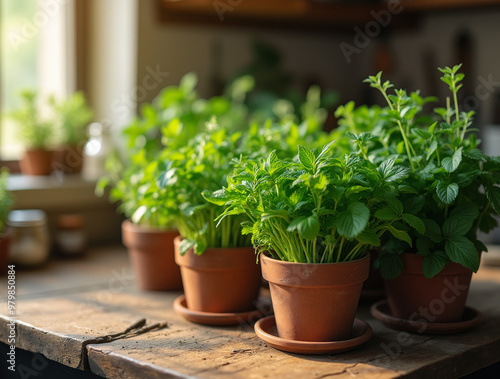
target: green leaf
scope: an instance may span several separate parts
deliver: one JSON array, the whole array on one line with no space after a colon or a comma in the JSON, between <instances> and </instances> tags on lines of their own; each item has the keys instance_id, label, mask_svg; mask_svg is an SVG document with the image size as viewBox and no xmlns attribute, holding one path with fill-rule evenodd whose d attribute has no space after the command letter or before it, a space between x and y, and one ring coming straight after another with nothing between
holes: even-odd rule
<instances>
[{"instance_id":1,"label":"green leaf","mask_svg":"<svg viewBox=\"0 0 500 379\"><path fill-rule=\"evenodd\" d=\"M450 217L454 217L466 222L473 222L479 215L479 208L477 204L471 202L468 202L457 205L450 213Z\"/></svg>"},{"instance_id":2,"label":"green leaf","mask_svg":"<svg viewBox=\"0 0 500 379\"><path fill-rule=\"evenodd\" d=\"M220 206L221 206L225 205L228 200L228 198L226 194L225 189L222 189L212 192L208 190L204 190L202 193L203 198L210 203Z\"/></svg>"},{"instance_id":3,"label":"green leaf","mask_svg":"<svg viewBox=\"0 0 500 379\"><path fill-rule=\"evenodd\" d=\"M314 214L306 218L305 218L298 223L297 229L302 238L312 241L317 237L320 229L320 225L319 220L316 214Z\"/></svg>"},{"instance_id":4,"label":"green leaf","mask_svg":"<svg viewBox=\"0 0 500 379\"><path fill-rule=\"evenodd\" d=\"M451 172L455 171L458 167L459 166L461 161L462 161L462 147L460 147L453 155L452 157L447 157L442 160L441 165L446 171Z\"/></svg>"},{"instance_id":5,"label":"green leaf","mask_svg":"<svg viewBox=\"0 0 500 379\"><path fill-rule=\"evenodd\" d=\"M465 267L470 269L474 272L478 271L480 260L479 255L473 243L467 238L463 236L452 236L446 241L445 246L445 251L450 260L454 262L458 263Z\"/></svg>"},{"instance_id":6,"label":"green leaf","mask_svg":"<svg viewBox=\"0 0 500 379\"><path fill-rule=\"evenodd\" d=\"M401 201L395 198L389 198L387 201L388 204L390 208L391 208L399 215L403 213L403 206Z\"/></svg>"},{"instance_id":7,"label":"green leaf","mask_svg":"<svg viewBox=\"0 0 500 379\"><path fill-rule=\"evenodd\" d=\"M442 181L438 181L436 188L436 194L439 199L444 203L446 204L450 204L455 200L457 196L459 191L459 186L455 183L450 183L448 184Z\"/></svg>"},{"instance_id":8,"label":"green leaf","mask_svg":"<svg viewBox=\"0 0 500 379\"><path fill-rule=\"evenodd\" d=\"M478 149L472 149L470 150L463 153L463 154L469 158L475 160L481 160L485 159L485 157L482 151Z\"/></svg>"},{"instance_id":9,"label":"green leaf","mask_svg":"<svg viewBox=\"0 0 500 379\"><path fill-rule=\"evenodd\" d=\"M458 217L449 217L444 221L442 229L444 238L448 238L454 236L463 236L467 234L472 227L472 221L462 219Z\"/></svg>"},{"instance_id":10,"label":"green leaf","mask_svg":"<svg viewBox=\"0 0 500 379\"><path fill-rule=\"evenodd\" d=\"M425 236L431 239L433 242L438 243L442 241L442 236L441 229L437 222L431 219L423 219L423 221L425 225Z\"/></svg>"},{"instance_id":11,"label":"green leaf","mask_svg":"<svg viewBox=\"0 0 500 379\"><path fill-rule=\"evenodd\" d=\"M500 187L496 186L486 186L485 188L485 192L488 200L491 204L491 205L497 214L500 214Z\"/></svg>"},{"instance_id":12,"label":"green leaf","mask_svg":"<svg viewBox=\"0 0 500 379\"><path fill-rule=\"evenodd\" d=\"M380 239L376 233L370 228L365 228L362 232L355 237L356 240L361 243L370 245L376 247L380 246L381 242Z\"/></svg>"},{"instance_id":13,"label":"green leaf","mask_svg":"<svg viewBox=\"0 0 500 379\"><path fill-rule=\"evenodd\" d=\"M309 171L314 171L315 163L315 156L314 152L310 149L301 145L298 146L298 150L299 162Z\"/></svg>"},{"instance_id":14,"label":"green leaf","mask_svg":"<svg viewBox=\"0 0 500 379\"><path fill-rule=\"evenodd\" d=\"M392 226L388 226L387 229L396 239L403 241L409 244L411 248L412 244L412 241L410 237L407 232L397 229Z\"/></svg>"},{"instance_id":15,"label":"green leaf","mask_svg":"<svg viewBox=\"0 0 500 379\"><path fill-rule=\"evenodd\" d=\"M418 237L416 241L416 250L417 254L424 256L425 256L431 253L431 251L430 250L434 243L428 238L426 237Z\"/></svg>"},{"instance_id":16,"label":"green leaf","mask_svg":"<svg viewBox=\"0 0 500 379\"><path fill-rule=\"evenodd\" d=\"M369 209L363 204L359 202L355 202L350 205L346 211L340 213L337 218L337 230L340 235L344 236L349 239L355 237L363 231L369 221L370 213Z\"/></svg>"},{"instance_id":17,"label":"green leaf","mask_svg":"<svg viewBox=\"0 0 500 379\"><path fill-rule=\"evenodd\" d=\"M377 210L374 215L374 216L379 219L385 221L391 221L395 220L399 217L398 216L394 210L391 208L388 207Z\"/></svg>"},{"instance_id":18,"label":"green leaf","mask_svg":"<svg viewBox=\"0 0 500 379\"><path fill-rule=\"evenodd\" d=\"M146 205L143 205L136 209L136 210L131 217L132 222L136 224L139 224L144 215L145 215L148 208Z\"/></svg>"},{"instance_id":19,"label":"green leaf","mask_svg":"<svg viewBox=\"0 0 500 379\"><path fill-rule=\"evenodd\" d=\"M445 266L449 263L449 259L443 251L436 251L424 257L423 262L423 273L426 278L431 278L443 270Z\"/></svg>"},{"instance_id":20,"label":"green leaf","mask_svg":"<svg viewBox=\"0 0 500 379\"><path fill-rule=\"evenodd\" d=\"M329 151L333 145L335 141L333 141L324 146L322 150L316 159L316 163L318 163L320 159L324 157Z\"/></svg>"},{"instance_id":21,"label":"green leaf","mask_svg":"<svg viewBox=\"0 0 500 379\"><path fill-rule=\"evenodd\" d=\"M423 221L418 217L414 215L405 213L401 215L404 222L405 222L413 228L420 234L424 234L425 232L425 225Z\"/></svg>"},{"instance_id":22,"label":"green leaf","mask_svg":"<svg viewBox=\"0 0 500 379\"><path fill-rule=\"evenodd\" d=\"M379 270L382 276L387 279L394 279L398 277L401 273L404 265L400 255L396 254L389 253L385 253L380 255L378 259L378 264Z\"/></svg>"},{"instance_id":23,"label":"green leaf","mask_svg":"<svg viewBox=\"0 0 500 379\"><path fill-rule=\"evenodd\" d=\"M437 141L435 140L433 140L430 145L428 151L426 159L429 160L429 159L436 150L438 146Z\"/></svg>"}]
</instances>

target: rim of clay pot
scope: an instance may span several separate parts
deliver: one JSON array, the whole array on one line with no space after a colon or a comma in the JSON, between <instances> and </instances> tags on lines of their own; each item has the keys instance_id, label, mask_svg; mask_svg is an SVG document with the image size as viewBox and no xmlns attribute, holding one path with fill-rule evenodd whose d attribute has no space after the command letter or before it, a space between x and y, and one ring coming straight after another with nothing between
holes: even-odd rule
<instances>
[{"instance_id":1,"label":"rim of clay pot","mask_svg":"<svg viewBox=\"0 0 500 379\"><path fill-rule=\"evenodd\" d=\"M418 254L414 253L402 253L401 256L404 265L403 268L403 273L408 274L423 275L423 261L424 257ZM459 264L454 262L449 262L444 268L438 275L448 275L467 274L471 272L471 270Z\"/></svg>"},{"instance_id":2,"label":"rim of clay pot","mask_svg":"<svg viewBox=\"0 0 500 379\"><path fill-rule=\"evenodd\" d=\"M196 269L215 270L223 268L253 269L252 264L258 265L254 248L252 246L246 247L222 248L218 248L208 247L203 254L200 255L194 254L190 248L184 255L180 255L179 248L183 237L179 235L174 239L175 253L175 258L176 262L179 266L192 267L196 267ZM239 255L239 259L234 259L235 255Z\"/></svg>"},{"instance_id":3,"label":"rim of clay pot","mask_svg":"<svg viewBox=\"0 0 500 379\"><path fill-rule=\"evenodd\" d=\"M174 228L166 228L166 229L158 227L151 226L138 224L135 224L128 219L122 222L122 229L135 233L142 233L149 234L156 233L160 234L169 233L177 233L177 230Z\"/></svg>"},{"instance_id":4,"label":"rim of clay pot","mask_svg":"<svg viewBox=\"0 0 500 379\"><path fill-rule=\"evenodd\" d=\"M345 262L323 263L303 263L282 261L271 257L266 253L261 255L263 277L270 282L281 285L286 285L291 286L295 285L297 277L301 282L300 286L305 286L303 282L307 282L307 286L318 287L325 286L323 287L350 285L363 282L368 278L370 259L369 254L365 254L362 258ZM349 265L351 267L347 281L344 273L349 269ZM269 275L269 269L267 265L272 266L272 276Z\"/></svg>"}]
</instances>

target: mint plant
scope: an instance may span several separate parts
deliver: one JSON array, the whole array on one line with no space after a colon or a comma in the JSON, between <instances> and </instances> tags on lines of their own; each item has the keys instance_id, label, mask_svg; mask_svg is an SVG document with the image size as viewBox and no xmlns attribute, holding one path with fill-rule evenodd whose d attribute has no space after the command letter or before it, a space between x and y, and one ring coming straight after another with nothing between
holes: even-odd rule
<instances>
[{"instance_id":1,"label":"mint plant","mask_svg":"<svg viewBox=\"0 0 500 379\"><path fill-rule=\"evenodd\" d=\"M479 142L471 128L474 112L461 112L456 98L464 76L459 71L461 64L452 68L446 67L441 69L443 82L447 84L453 99L447 98L445 108L434 108L434 115L423 114L423 106L437 99L432 97L422 98L418 92L408 93L403 89L389 91L393 86L389 81L383 82L380 73L365 80L370 86L380 91L388 105L378 115L373 130L352 136L360 153L375 162L388 155L397 154L399 164L409 169L409 175L396 181L401 190L398 199L423 221L424 227L415 228L409 231L410 241L387 241L384 252L378 262L382 275L388 278L397 277L402 269L401 252L413 252L423 256L423 273L430 278L437 274L450 262L456 262L476 272L479 267L479 251L486 251L486 247L477 239L478 231L488 232L498 224L493 215L500 213L500 158L485 156L478 148ZM353 109L343 109L343 123L349 123L353 116ZM387 214L387 221L392 218Z\"/></svg>"},{"instance_id":2,"label":"mint plant","mask_svg":"<svg viewBox=\"0 0 500 379\"><path fill-rule=\"evenodd\" d=\"M240 157L234 161L235 169L228 178L228 185L210 194L209 201L227 207L219 217L219 222L232 215L244 215L248 218L243 224L243 233L251 235L254 247L260 252L266 251L283 261L307 263L327 263L348 261L360 258L370 246L380 246L382 237L386 231L399 239L410 241L408 233L411 227L422 228L422 221L405 211L402 203L396 197L399 191L393 182L407 175L408 170L395 164L395 157L389 158L377 167L366 159L355 154L332 157L331 150L335 143L331 142L322 149L317 151L300 145L295 162L280 160L274 150L264 161ZM386 220L388 212L395 217L391 220Z\"/></svg>"}]
</instances>

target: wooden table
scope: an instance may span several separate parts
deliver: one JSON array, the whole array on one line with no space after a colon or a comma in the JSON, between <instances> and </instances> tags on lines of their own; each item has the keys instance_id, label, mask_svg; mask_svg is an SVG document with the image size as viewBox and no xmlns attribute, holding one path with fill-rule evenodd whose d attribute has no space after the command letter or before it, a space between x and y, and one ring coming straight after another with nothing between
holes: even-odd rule
<instances>
[{"instance_id":1,"label":"wooden table","mask_svg":"<svg viewBox=\"0 0 500 379\"><path fill-rule=\"evenodd\" d=\"M55 261L35 271L16 271L17 293L16 309L17 317L17 347L42 354L46 357L70 367L83 368L82 354L88 362L88 370L107 378L353 378L457 378L500 361L500 268L483 267L473 280L468 303L482 312L484 320L480 325L465 333L446 336L410 334L389 329L370 316L368 306L361 304L357 317L367 321L373 328L374 336L367 344L354 351L337 355L310 356L286 353L273 349L257 338L251 325L232 327L208 327L187 322L173 311L172 302L180 293L142 292L135 288L134 278L124 249L120 247L93 249L85 259L66 261ZM106 335L122 331L141 318L146 318L148 324L167 321L170 327L107 343L89 344L85 342ZM8 335L6 298L2 297L0 312L0 341L6 343ZM7 277L0 278L0 293L5 296Z\"/></svg>"}]
</instances>

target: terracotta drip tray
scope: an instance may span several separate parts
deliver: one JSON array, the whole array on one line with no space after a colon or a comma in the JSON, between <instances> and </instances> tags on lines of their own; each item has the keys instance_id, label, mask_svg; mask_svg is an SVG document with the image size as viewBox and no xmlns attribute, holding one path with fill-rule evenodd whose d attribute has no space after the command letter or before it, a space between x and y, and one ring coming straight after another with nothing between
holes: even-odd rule
<instances>
[{"instance_id":1,"label":"terracotta drip tray","mask_svg":"<svg viewBox=\"0 0 500 379\"><path fill-rule=\"evenodd\" d=\"M352 331L352 338L342 341L320 342L298 341L281 338L278 335L274 316L268 316L258 321L254 327L257 336L273 347L280 350L292 353L305 354L323 354L340 353L352 350L368 341L372 335L372 330L370 325L359 319L355 319Z\"/></svg>"},{"instance_id":2,"label":"terracotta drip tray","mask_svg":"<svg viewBox=\"0 0 500 379\"><path fill-rule=\"evenodd\" d=\"M259 299L257 304L256 309L247 312L233 313L217 313L194 311L187 308L186 300L184 295L181 295L174 300L174 307L175 311L189 321L206 325L235 325L247 323L253 323L263 317L273 313L272 305L269 300L263 298Z\"/></svg>"},{"instance_id":3,"label":"terracotta drip tray","mask_svg":"<svg viewBox=\"0 0 500 379\"><path fill-rule=\"evenodd\" d=\"M448 323L435 323L423 321L411 321L407 319L401 319L392 315L387 300L376 302L371 308L371 314L385 325L394 329L423 334L451 334L465 331L475 326L481 322L482 318L482 313L471 307L466 307L461 321Z\"/></svg>"}]
</instances>

